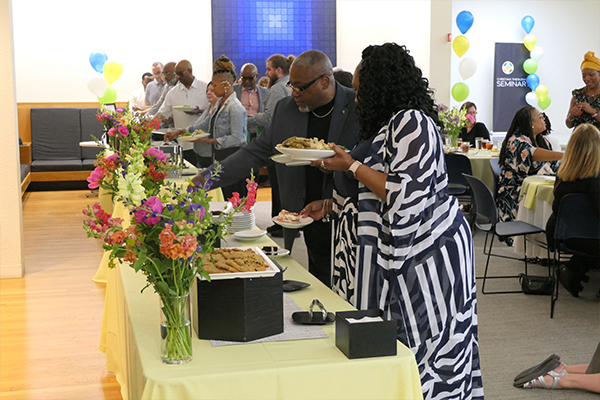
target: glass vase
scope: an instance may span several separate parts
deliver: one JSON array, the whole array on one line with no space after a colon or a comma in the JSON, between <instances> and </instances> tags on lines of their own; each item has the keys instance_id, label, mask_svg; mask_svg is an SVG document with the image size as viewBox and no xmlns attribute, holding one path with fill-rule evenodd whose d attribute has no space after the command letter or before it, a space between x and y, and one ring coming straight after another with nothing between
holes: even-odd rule
<instances>
[{"instance_id":1,"label":"glass vase","mask_svg":"<svg viewBox=\"0 0 600 400\"><path fill-rule=\"evenodd\" d=\"M189 294L182 296L160 296L161 320L160 326L161 334L161 358L164 364L186 364L192 360L191 320L190 317L190 298Z\"/></svg>"}]
</instances>

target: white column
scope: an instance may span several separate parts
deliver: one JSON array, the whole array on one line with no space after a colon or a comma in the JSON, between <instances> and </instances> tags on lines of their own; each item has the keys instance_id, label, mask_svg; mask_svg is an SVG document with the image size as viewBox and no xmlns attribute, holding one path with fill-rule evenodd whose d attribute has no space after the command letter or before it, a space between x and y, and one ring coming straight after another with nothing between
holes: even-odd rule
<instances>
[{"instance_id":1,"label":"white column","mask_svg":"<svg viewBox=\"0 0 600 400\"><path fill-rule=\"evenodd\" d=\"M18 132L15 81L11 0L0 0L0 76L4 77L0 92L0 135L2 142L0 149L0 278L18 278L24 276L23 247L23 232L22 207L20 186Z\"/></svg>"}]
</instances>

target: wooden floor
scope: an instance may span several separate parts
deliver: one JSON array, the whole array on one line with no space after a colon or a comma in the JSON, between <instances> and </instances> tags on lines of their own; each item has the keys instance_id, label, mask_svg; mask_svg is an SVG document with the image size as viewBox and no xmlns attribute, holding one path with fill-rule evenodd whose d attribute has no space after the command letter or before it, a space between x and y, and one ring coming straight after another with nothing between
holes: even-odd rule
<instances>
[{"instance_id":1,"label":"wooden floor","mask_svg":"<svg viewBox=\"0 0 600 400\"><path fill-rule=\"evenodd\" d=\"M68 400L121 399L120 386L113 375L106 370L105 357L98 349L104 302L105 286L91 281L102 256L101 242L87 238L81 224L83 217L80 211L98 200L94 197L85 197L90 191L58 191L54 192L27 192L23 200L24 248L26 272L25 278L0 280L0 400L41 399ZM259 188L257 200L270 201L270 188Z\"/></svg>"}]
</instances>

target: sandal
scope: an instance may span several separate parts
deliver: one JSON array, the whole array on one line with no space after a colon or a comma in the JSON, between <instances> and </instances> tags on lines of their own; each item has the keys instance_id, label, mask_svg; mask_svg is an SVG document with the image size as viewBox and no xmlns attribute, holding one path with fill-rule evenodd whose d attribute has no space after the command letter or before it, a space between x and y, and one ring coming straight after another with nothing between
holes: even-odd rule
<instances>
[{"instance_id":1,"label":"sandal","mask_svg":"<svg viewBox=\"0 0 600 400\"><path fill-rule=\"evenodd\" d=\"M544 378L544 375L538 377L524 384L523 387L525 389L539 388L550 389L557 389L560 380L563 376L567 374L566 366L563 363L563 370L559 373L552 370L545 374L553 378L553 383L551 387L548 386Z\"/></svg>"},{"instance_id":2,"label":"sandal","mask_svg":"<svg viewBox=\"0 0 600 400\"><path fill-rule=\"evenodd\" d=\"M541 376L554 369L560 365L560 356L553 354L546 359L540 363L532 367L525 370L516 376L513 384L515 387L519 387L537 377Z\"/></svg>"}]
</instances>

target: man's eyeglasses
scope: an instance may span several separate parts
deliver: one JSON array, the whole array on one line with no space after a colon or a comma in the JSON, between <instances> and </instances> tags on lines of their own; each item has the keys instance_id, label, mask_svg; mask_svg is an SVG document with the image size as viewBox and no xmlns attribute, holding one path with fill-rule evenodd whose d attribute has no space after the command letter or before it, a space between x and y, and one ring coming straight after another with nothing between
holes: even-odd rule
<instances>
[{"instance_id":1,"label":"man's eyeglasses","mask_svg":"<svg viewBox=\"0 0 600 400\"><path fill-rule=\"evenodd\" d=\"M290 82L289 82L285 85L292 91L297 92L295 93L300 93L306 90L307 89L320 79L326 75L327 74L322 74L316 78L305 85L300 87L296 87Z\"/></svg>"},{"instance_id":2,"label":"man's eyeglasses","mask_svg":"<svg viewBox=\"0 0 600 400\"><path fill-rule=\"evenodd\" d=\"M166 72L162 71L164 72L161 72L162 77L163 76L167 76L171 75L174 71L170 71Z\"/></svg>"},{"instance_id":3,"label":"man's eyeglasses","mask_svg":"<svg viewBox=\"0 0 600 400\"><path fill-rule=\"evenodd\" d=\"M247 77L241 76L241 79L244 81L251 81L255 79L257 77L255 76Z\"/></svg>"},{"instance_id":4,"label":"man's eyeglasses","mask_svg":"<svg viewBox=\"0 0 600 400\"><path fill-rule=\"evenodd\" d=\"M187 69L181 72L177 72L176 70L176 73L180 78L184 76L182 75L186 74L184 73L187 72Z\"/></svg>"}]
</instances>

